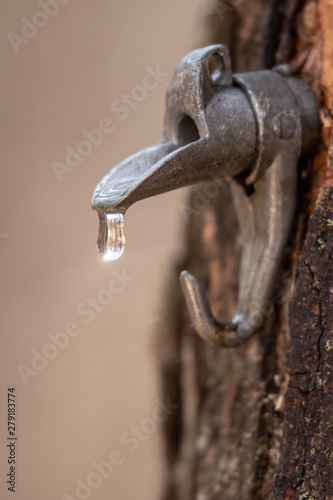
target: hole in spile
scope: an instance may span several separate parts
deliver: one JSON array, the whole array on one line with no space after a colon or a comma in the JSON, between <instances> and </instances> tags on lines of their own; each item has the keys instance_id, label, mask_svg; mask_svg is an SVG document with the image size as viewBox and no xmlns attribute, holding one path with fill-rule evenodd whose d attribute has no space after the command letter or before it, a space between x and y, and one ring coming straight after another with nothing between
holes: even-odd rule
<instances>
[{"instance_id":1,"label":"hole in spile","mask_svg":"<svg viewBox=\"0 0 333 500\"><path fill-rule=\"evenodd\" d=\"M178 124L177 135L177 142L180 146L184 146L200 139L199 131L193 119L188 115L183 115L180 120Z\"/></svg>"},{"instance_id":2,"label":"hole in spile","mask_svg":"<svg viewBox=\"0 0 333 500\"><path fill-rule=\"evenodd\" d=\"M214 53L209 57L208 66L209 74L212 81L217 84L221 85L225 82L226 76L226 69L223 58L219 53Z\"/></svg>"}]
</instances>

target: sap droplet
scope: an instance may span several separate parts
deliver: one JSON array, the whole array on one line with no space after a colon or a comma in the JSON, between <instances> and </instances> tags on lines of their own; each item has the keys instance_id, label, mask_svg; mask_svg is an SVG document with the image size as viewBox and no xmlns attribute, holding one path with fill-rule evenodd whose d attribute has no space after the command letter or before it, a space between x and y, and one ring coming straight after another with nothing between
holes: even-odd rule
<instances>
[{"instance_id":1,"label":"sap droplet","mask_svg":"<svg viewBox=\"0 0 333 500\"><path fill-rule=\"evenodd\" d=\"M99 228L97 244L98 251L103 258L108 261L112 261L120 258L124 251L125 245L125 239L123 227L124 227L124 219L123 214L108 214L99 212Z\"/></svg>"}]
</instances>

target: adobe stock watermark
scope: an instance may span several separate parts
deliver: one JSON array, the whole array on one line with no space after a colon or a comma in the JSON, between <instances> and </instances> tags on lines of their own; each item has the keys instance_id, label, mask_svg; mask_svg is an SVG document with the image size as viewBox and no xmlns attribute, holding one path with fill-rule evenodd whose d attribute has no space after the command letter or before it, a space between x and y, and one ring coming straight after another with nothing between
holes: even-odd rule
<instances>
[{"instance_id":1,"label":"adobe stock watermark","mask_svg":"<svg viewBox=\"0 0 333 500\"><path fill-rule=\"evenodd\" d=\"M212 171L208 173L206 182L197 184L191 188L191 196L189 202L185 203L181 203L178 205L178 209L186 224L189 223L192 215L197 215L201 212L206 209L210 202L217 197L224 194L229 196L230 190L228 179L238 167L238 163L230 159L228 165L224 166L219 177L216 172Z\"/></svg>"},{"instance_id":2,"label":"adobe stock watermark","mask_svg":"<svg viewBox=\"0 0 333 500\"><path fill-rule=\"evenodd\" d=\"M63 182L65 175L70 173L82 163L83 159L91 155L95 149L101 145L106 135L112 134L116 127L113 118L105 117L99 123L96 128L90 130L84 129L81 131L83 139L79 141L75 147L68 145L65 147L66 154L64 162L54 161L50 164L59 182ZM142 80L141 84L134 86L129 94L121 94L120 97L113 100L110 107L113 114L119 117L119 120L123 121L130 115L131 111L137 108L147 97L150 92L156 89L169 74L161 70L159 64L154 68L148 65L145 69L146 73Z\"/></svg>"},{"instance_id":3,"label":"adobe stock watermark","mask_svg":"<svg viewBox=\"0 0 333 500\"><path fill-rule=\"evenodd\" d=\"M222 177L216 177L214 178L212 173L212 180L203 184L198 185L191 188L191 194L190 203L181 203L178 205L178 209L186 224L189 223L192 215L197 215L201 212L206 209L210 202L210 201L219 196L224 192L225 193L229 190L225 180L226 176Z\"/></svg>"},{"instance_id":4,"label":"adobe stock watermark","mask_svg":"<svg viewBox=\"0 0 333 500\"><path fill-rule=\"evenodd\" d=\"M179 408L179 405L170 403L168 396L164 402L158 399L156 401L156 405L152 412L150 417L143 419L139 426L133 426L121 435L120 440L120 449L116 449L111 451L106 459L99 463L95 461L91 462L92 470L84 479L79 477L75 479L75 488L74 495L66 493L61 495L61 500L88 500L96 489L103 485L103 481L109 479L117 468L126 463L127 456L137 451L141 444L147 440L158 428L159 424L163 423L171 414Z\"/></svg>"},{"instance_id":5,"label":"adobe stock watermark","mask_svg":"<svg viewBox=\"0 0 333 500\"><path fill-rule=\"evenodd\" d=\"M100 289L94 297L88 297L77 305L75 312L77 316L80 320L75 319L70 321L65 324L61 331L54 333L50 332L47 334L48 340L40 350L34 348L31 350L32 356L28 365L20 364L17 367L18 372L25 386L29 384L31 377L37 377L40 373L46 369L50 362L57 358L61 351L65 350L72 339L77 337L82 333L84 326L80 322L82 317L84 323L89 324L94 321L95 317L105 309L112 301L115 296L122 292L135 277L126 273L126 269L122 269L121 273L113 269L111 272L112 277L108 282L105 288Z\"/></svg>"},{"instance_id":6,"label":"adobe stock watermark","mask_svg":"<svg viewBox=\"0 0 333 500\"><path fill-rule=\"evenodd\" d=\"M20 34L13 32L7 33L7 37L15 53L18 54L22 45L27 45L31 39L35 38L41 29L45 27L49 22L53 18L59 13L61 6L68 4L71 0L39 0L38 4L41 10L37 10L33 15L31 19L29 19L25 16L21 18L22 22Z\"/></svg>"}]
</instances>

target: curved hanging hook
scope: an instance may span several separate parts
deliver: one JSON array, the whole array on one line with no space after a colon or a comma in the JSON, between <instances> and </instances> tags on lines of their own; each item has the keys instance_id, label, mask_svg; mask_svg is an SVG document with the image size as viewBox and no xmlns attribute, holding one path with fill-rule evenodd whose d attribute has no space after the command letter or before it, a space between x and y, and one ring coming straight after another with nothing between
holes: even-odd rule
<instances>
[{"instance_id":1,"label":"curved hanging hook","mask_svg":"<svg viewBox=\"0 0 333 500\"><path fill-rule=\"evenodd\" d=\"M224 324L215 319L211 310L206 292L203 282L187 271L182 271L180 278L182 289L185 296L187 306L192 322L194 328L201 338L212 345L222 347L232 347L241 343L240 339L237 334L239 329L240 323L233 322Z\"/></svg>"}]
</instances>

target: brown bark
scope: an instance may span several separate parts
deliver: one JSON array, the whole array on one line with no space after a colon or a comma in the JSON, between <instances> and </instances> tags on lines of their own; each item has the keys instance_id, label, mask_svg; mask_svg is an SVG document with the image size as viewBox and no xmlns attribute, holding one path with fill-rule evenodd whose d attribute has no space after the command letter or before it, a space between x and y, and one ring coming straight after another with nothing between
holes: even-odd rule
<instances>
[{"instance_id":1,"label":"brown bark","mask_svg":"<svg viewBox=\"0 0 333 500\"><path fill-rule=\"evenodd\" d=\"M178 274L181 269L188 269L206 282L213 311L223 322L232 318L237 296L237 224L227 183L220 190L218 196L211 198L206 186L195 187L182 214L186 214L187 245L183 260L177 265L170 286L165 314L165 328L159 335L159 358L162 369L162 392L180 404L180 411L174 413L164 426L168 468L164 500L202 500L333 499L333 275L332 270L333 248L333 175L333 149L330 145L333 103L333 4L331 0L305 1L297 0L273 1L255 0L233 1L224 4L215 2L207 21L207 37L202 43L227 43L230 49L234 71L254 70L292 61L312 85L318 98L322 123L322 141L315 156L303 159L300 164L298 201L294 224L276 281L272 298L274 312L266 318L262 330L242 346L231 350L214 348L203 343L191 329L179 288Z\"/></svg>"}]
</instances>

